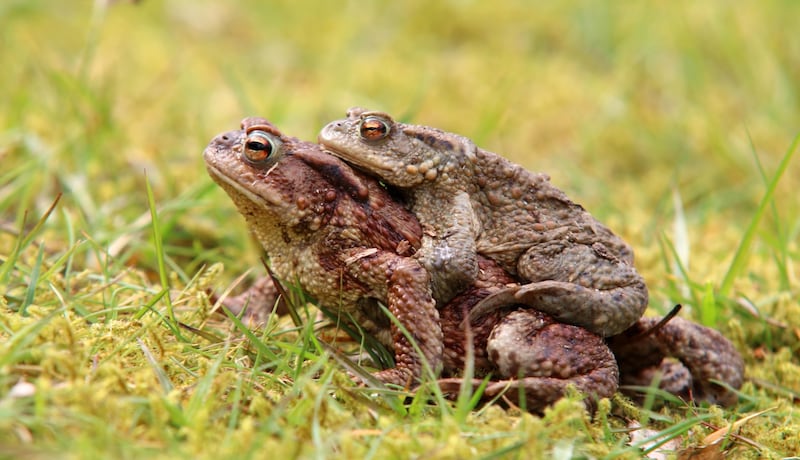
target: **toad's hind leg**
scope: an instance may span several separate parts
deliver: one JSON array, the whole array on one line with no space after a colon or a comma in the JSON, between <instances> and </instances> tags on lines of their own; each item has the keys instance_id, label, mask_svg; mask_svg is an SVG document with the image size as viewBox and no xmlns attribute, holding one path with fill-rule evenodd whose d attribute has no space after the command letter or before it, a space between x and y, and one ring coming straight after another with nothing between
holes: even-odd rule
<instances>
[{"instance_id":1,"label":"toad's hind leg","mask_svg":"<svg viewBox=\"0 0 800 460\"><path fill-rule=\"evenodd\" d=\"M641 317L648 303L648 292L643 279L629 262L616 256L603 244L595 243L591 245L575 244L566 246L532 247L518 259L518 269L520 277L532 282L522 286L514 294L516 302L525 304L552 315L556 320L583 327L604 337L617 334L629 327Z\"/></svg>"},{"instance_id":2,"label":"toad's hind leg","mask_svg":"<svg viewBox=\"0 0 800 460\"><path fill-rule=\"evenodd\" d=\"M616 357L625 375L625 380L629 380L638 375L651 374L661 366L664 358L675 358L690 372L690 378L683 384L691 389L691 395L695 399L727 406L737 403L738 396L734 390L742 386L744 374L744 363L740 354L729 340L717 331L700 325L679 317L673 318L666 323L647 333L652 328L659 322L659 318L648 317L640 319L634 326L617 336L609 338L608 342ZM666 387L666 389L676 394L685 395L684 391L678 392ZM640 379L626 383L642 383Z\"/></svg>"},{"instance_id":3,"label":"toad's hind leg","mask_svg":"<svg viewBox=\"0 0 800 460\"><path fill-rule=\"evenodd\" d=\"M595 400L613 395L618 386L618 368L613 355L600 337L580 328L555 322L548 316L532 309L521 309L509 313L492 331L487 344L489 359L497 369L500 378L489 383L484 392L484 397L493 397L505 392L506 396L519 402L523 397L528 410L539 411L563 396L568 386L572 385L587 396L586 403L588 408L592 408Z\"/></svg>"}]
</instances>

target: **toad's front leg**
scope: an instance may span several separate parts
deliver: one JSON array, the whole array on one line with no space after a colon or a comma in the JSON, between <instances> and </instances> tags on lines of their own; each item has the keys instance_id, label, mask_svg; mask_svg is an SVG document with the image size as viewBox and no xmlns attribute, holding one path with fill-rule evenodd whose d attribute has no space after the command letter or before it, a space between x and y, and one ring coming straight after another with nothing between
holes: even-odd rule
<instances>
[{"instance_id":1,"label":"toad's front leg","mask_svg":"<svg viewBox=\"0 0 800 460\"><path fill-rule=\"evenodd\" d=\"M433 297L442 305L448 302L459 293L470 287L478 276L478 259L476 242L479 225L470 203L469 195L462 192L452 196L438 196L430 193L440 199L441 204L425 201L415 203L414 208L423 224L425 234L422 240L422 245L416 254L416 258L431 275L432 280L431 284ZM417 207L423 208L417 211Z\"/></svg>"},{"instance_id":2,"label":"toad's front leg","mask_svg":"<svg viewBox=\"0 0 800 460\"><path fill-rule=\"evenodd\" d=\"M348 273L366 285L382 285L388 310L398 320L391 325L391 342L395 355L396 367L377 372L374 376L383 382L406 386L411 386L423 375L424 363L435 373L441 368L443 349L443 337L439 319L439 314L430 292L430 279L426 270L413 258L398 256L392 252L379 251L368 257L362 257L355 261L349 260ZM417 353L415 346L421 351L422 357Z\"/></svg>"}]
</instances>

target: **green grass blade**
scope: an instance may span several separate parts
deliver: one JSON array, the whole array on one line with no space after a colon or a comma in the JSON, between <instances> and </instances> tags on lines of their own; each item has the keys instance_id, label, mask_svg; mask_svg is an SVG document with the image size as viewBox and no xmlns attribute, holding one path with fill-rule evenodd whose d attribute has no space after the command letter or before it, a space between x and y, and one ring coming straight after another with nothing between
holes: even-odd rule
<instances>
[{"instance_id":1,"label":"green grass blade","mask_svg":"<svg viewBox=\"0 0 800 460\"><path fill-rule=\"evenodd\" d=\"M27 316L27 307L32 304L33 304L36 287L38 284L43 260L44 250L44 244L40 244L36 260L31 272L25 298L23 304L21 305L20 312L23 316Z\"/></svg>"},{"instance_id":2,"label":"green grass blade","mask_svg":"<svg viewBox=\"0 0 800 460\"><path fill-rule=\"evenodd\" d=\"M712 327L716 324L718 315L718 308L712 283L708 282L704 290L702 300L699 305L700 319L701 324Z\"/></svg>"},{"instance_id":3,"label":"green grass blade","mask_svg":"<svg viewBox=\"0 0 800 460\"><path fill-rule=\"evenodd\" d=\"M174 314L173 306L170 294L170 285L167 272L162 238L155 199L150 183L145 170L145 180L148 203L151 216L151 225L159 274L164 299L167 309L167 314L166 318L170 323L170 329L174 331L177 337L183 341L186 341L181 332Z\"/></svg>"},{"instance_id":4,"label":"green grass blade","mask_svg":"<svg viewBox=\"0 0 800 460\"><path fill-rule=\"evenodd\" d=\"M707 420L714 418L714 415L710 413L705 413L683 420L660 431L646 438L634 443L629 446L613 452L604 458L609 459L616 458L624 454L646 454L654 451L670 440L687 433L690 429Z\"/></svg>"},{"instance_id":5,"label":"green grass blade","mask_svg":"<svg viewBox=\"0 0 800 460\"><path fill-rule=\"evenodd\" d=\"M137 338L136 340L146 360L150 365L154 372L164 394L167 394L174 390L174 386L170 380L169 377L148 347L141 338Z\"/></svg>"},{"instance_id":6,"label":"green grass blade","mask_svg":"<svg viewBox=\"0 0 800 460\"><path fill-rule=\"evenodd\" d=\"M232 321L237 329L242 333L255 348L257 353L268 358L271 361L277 360L276 354L268 347L235 315L228 309L223 307L223 311L230 321Z\"/></svg>"},{"instance_id":7,"label":"green grass blade","mask_svg":"<svg viewBox=\"0 0 800 460\"><path fill-rule=\"evenodd\" d=\"M24 218L22 221L19 234L20 236L10 255L5 260L0 268L0 286L7 283L9 274L11 270L15 265L21 251L30 244L31 241L36 237L43 227L45 223L56 207L62 195L59 193L49 207L26 236L22 237L24 233Z\"/></svg>"},{"instance_id":8,"label":"green grass blade","mask_svg":"<svg viewBox=\"0 0 800 460\"><path fill-rule=\"evenodd\" d=\"M736 251L719 289L721 296L728 297L734 281L744 268L748 252L753 242L758 226L774 195L780 180L787 168L797 149L798 143L800 143L800 134L797 134L792 142L789 148L784 155L763 196L754 214Z\"/></svg>"}]
</instances>

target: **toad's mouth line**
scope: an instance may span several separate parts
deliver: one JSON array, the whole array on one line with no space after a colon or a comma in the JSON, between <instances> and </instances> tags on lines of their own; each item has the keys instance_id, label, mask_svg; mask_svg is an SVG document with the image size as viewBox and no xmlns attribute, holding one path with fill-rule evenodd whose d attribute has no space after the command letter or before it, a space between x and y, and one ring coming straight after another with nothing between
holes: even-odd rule
<instances>
[{"instance_id":1,"label":"toad's mouth line","mask_svg":"<svg viewBox=\"0 0 800 460\"><path fill-rule=\"evenodd\" d=\"M211 174L218 182L222 182L229 187L245 197L252 202L264 205L264 207L278 204L267 198L252 191L235 179L225 173L219 168L213 164L207 163L207 168Z\"/></svg>"},{"instance_id":2,"label":"toad's mouth line","mask_svg":"<svg viewBox=\"0 0 800 460\"><path fill-rule=\"evenodd\" d=\"M393 168L381 163L369 161L369 158L361 156L351 156L341 151L326 145L323 145L323 151L336 157L348 163L365 172L375 175L380 175L375 173L375 171L393 172Z\"/></svg>"}]
</instances>

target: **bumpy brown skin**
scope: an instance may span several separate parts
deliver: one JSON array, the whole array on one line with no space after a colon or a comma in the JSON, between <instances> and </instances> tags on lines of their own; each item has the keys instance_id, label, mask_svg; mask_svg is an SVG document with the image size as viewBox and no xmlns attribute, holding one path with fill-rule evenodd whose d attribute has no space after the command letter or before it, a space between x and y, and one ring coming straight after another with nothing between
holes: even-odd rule
<instances>
[{"instance_id":1,"label":"bumpy brown skin","mask_svg":"<svg viewBox=\"0 0 800 460\"><path fill-rule=\"evenodd\" d=\"M430 363L436 366L441 362L446 379L440 382L445 390L455 392L462 381L455 376L463 372L467 345L466 318L470 318L477 377L493 376L483 396L491 398L502 393L519 403L520 390L530 411L538 412L561 396L569 383L586 393L588 407L595 398L610 396L617 387L617 366L607 346L599 337L577 327L556 323L546 315L522 306L509 304L496 307L479 318L470 317L470 311L485 298L517 281L490 260L478 258L480 272L470 287L441 308L441 320L426 289L430 280L411 254L419 247L422 232L417 220L372 179L360 175L345 164L321 151L319 146L281 135L274 126L259 118L244 119L241 130L225 133L212 140L204 153L210 175L229 194L270 257L272 268L278 277L296 282L323 305L348 315L395 352L397 367L376 374L384 382L406 385L421 374L420 362L409 343L378 309L375 300L383 301L410 331ZM612 339L623 362L643 362L635 368L627 363L623 381L640 378L645 371L658 367L664 354L682 357L693 374L673 383L676 389L690 385L693 376L695 388L706 388L712 378L729 382L734 388L741 384L741 358L722 336L708 335L721 343L709 344L700 340L708 331L690 323L677 325L647 339L647 348L626 347L627 335ZM270 309L277 299L277 291L270 279L265 279L227 305L255 307L256 317ZM275 140L275 151L262 162L247 161L244 144L250 133L257 141ZM648 321L642 320L638 330L647 328Z\"/></svg>"},{"instance_id":2,"label":"bumpy brown skin","mask_svg":"<svg viewBox=\"0 0 800 460\"><path fill-rule=\"evenodd\" d=\"M598 399L612 396L618 387L618 368L614 357L602 338L582 328L557 322L547 314L517 304L495 309L468 325L469 311L484 298L495 290L515 281L494 262L481 257L478 261L480 270L478 278L472 286L454 298L440 310L442 328L445 338L444 371L445 378L439 381L440 388L451 394L457 394L463 380L459 376L464 370L467 353L466 347L471 333L474 358L474 379L470 384L476 389L485 377L491 374L491 380L483 391L483 399L491 399L501 395L532 412L539 413L563 396L568 386L572 385L586 395L585 404L592 412Z\"/></svg>"},{"instance_id":3,"label":"bumpy brown skin","mask_svg":"<svg viewBox=\"0 0 800 460\"><path fill-rule=\"evenodd\" d=\"M467 138L433 128L395 122L388 114L356 108L349 110L346 119L335 121L323 128L318 139L330 151L361 169L407 192L409 200L426 233L417 257L432 276L434 297L442 303L471 284L477 275L477 255L481 254L498 262L503 269L529 283L486 298L475 310L473 316L479 316L497 307L515 302L531 305L561 321L580 326L604 336L617 334L633 324L644 313L648 300L647 287L633 266L633 253L628 245L550 183L548 175L532 173L491 152L480 149Z\"/></svg>"},{"instance_id":4,"label":"bumpy brown skin","mask_svg":"<svg viewBox=\"0 0 800 460\"><path fill-rule=\"evenodd\" d=\"M672 319L662 326L643 335L659 322L658 318L642 318L633 326L621 334L608 339L608 343L617 358L621 374L620 385L625 386L649 386L658 371L661 375L660 387L687 400L692 399L727 406L735 404L738 398L734 391L711 381L716 380L735 390L742 386L744 374L744 363L741 356L730 341L717 331L678 317Z\"/></svg>"},{"instance_id":5,"label":"bumpy brown skin","mask_svg":"<svg viewBox=\"0 0 800 460\"><path fill-rule=\"evenodd\" d=\"M242 123L242 130L222 134L213 139L203 153L209 174L229 195L268 254L272 269L278 278L299 284L322 305L348 315L396 353L396 367L376 373L380 380L401 385L411 384L422 372L422 362L407 339L381 312L375 301L382 301L406 329L411 332L428 363L435 369L440 367L442 356L442 336L437 309L430 293L428 272L411 255L420 242L421 230L417 220L401 206L397 204L380 185L356 172L339 160L323 152L318 145L282 135L273 125L261 118L247 118ZM248 160L247 154L260 161Z\"/></svg>"}]
</instances>

